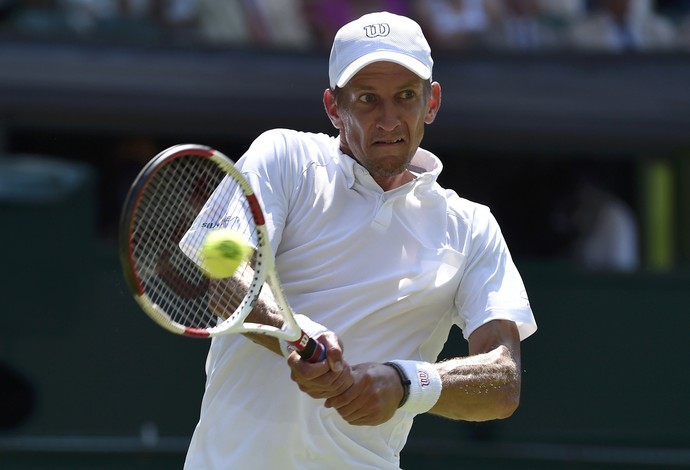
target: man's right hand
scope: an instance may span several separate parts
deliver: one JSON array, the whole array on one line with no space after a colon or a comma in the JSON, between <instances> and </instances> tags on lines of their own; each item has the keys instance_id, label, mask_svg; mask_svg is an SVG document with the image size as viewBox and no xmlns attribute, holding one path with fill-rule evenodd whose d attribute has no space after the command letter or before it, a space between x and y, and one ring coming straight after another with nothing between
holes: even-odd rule
<instances>
[{"instance_id":1,"label":"man's right hand","mask_svg":"<svg viewBox=\"0 0 690 470\"><path fill-rule=\"evenodd\" d=\"M316 399L325 399L338 396L351 387L354 382L351 369L343 357L343 347L335 334L329 331L324 333L318 337L317 341L324 345L326 349L326 361L311 363L302 360L296 352L291 353L287 360L291 370L291 378L303 392Z\"/></svg>"}]
</instances>

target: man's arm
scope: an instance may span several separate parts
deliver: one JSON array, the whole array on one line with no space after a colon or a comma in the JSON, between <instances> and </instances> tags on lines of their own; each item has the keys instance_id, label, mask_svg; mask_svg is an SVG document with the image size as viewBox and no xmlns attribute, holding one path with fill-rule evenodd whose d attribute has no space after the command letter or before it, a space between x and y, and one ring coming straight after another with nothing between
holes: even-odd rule
<instances>
[{"instance_id":1,"label":"man's arm","mask_svg":"<svg viewBox=\"0 0 690 470\"><path fill-rule=\"evenodd\" d=\"M429 412L455 420L482 421L510 417L519 404L521 381L519 332L513 321L494 320L478 328L469 338L469 356L447 360L434 364L441 378L442 388L439 399ZM343 418L351 424L362 425L379 425L392 417L403 397L404 391L398 374L395 369L383 364L365 363L352 366L354 384L345 392L326 401L325 406L336 408ZM300 382L300 377L295 375L293 370L293 380Z\"/></svg>"},{"instance_id":2,"label":"man's arm","mask_svg":"<svg viewBox=\"0 0 690 470\"><path fill-rule=\"evenodd\" d=\"M451 359L435 364L442 380L442 391L437 403L431 408L430 413L457 420L478 421L507 418L512 415L519 405L521 384L520 345L518 329L513 321L494 320L476 329L469 338L469 357Z\"/></svg>"},{"instance_id":3,"label":"man's arm","mask_svg":"<svg viewBox=\"0 0 690 470\"><path fill-rule=\"evenodd\" d=\"M252 278L242 278L236 275L229 278L217 280L210 280L209 291L211 295L209 305L212 311L218 316L225 319L236 309L248 290L248 285ZM272 325L278 327L282 326L283 319L269 286L265 286L262 290L259 300L255 308L250 314L245 321ZM242 333L246 338L282 356L278 340L270 336L251 333Z\"/></svg>"}]
</instances>

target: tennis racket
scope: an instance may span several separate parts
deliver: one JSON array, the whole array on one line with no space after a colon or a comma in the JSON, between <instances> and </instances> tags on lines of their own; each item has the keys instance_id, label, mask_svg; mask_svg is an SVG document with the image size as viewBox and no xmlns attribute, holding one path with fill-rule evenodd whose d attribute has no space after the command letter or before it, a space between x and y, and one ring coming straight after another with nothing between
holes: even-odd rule
<instances>
[{"instance_id":1,"label":"tennis racket","mask_svg":"<svg viewBox=\"0 0 690 470\"><path fill-rule=\"evenodd\" d=\"M281 288L261 206L250 185L228 157L209 147L185 143L168 148L152 159L141 171L133 183L124 204L120 222L119 245L120 257L126 281L136 301L145 313L159 325L172 333L192 337L210 337L235 333L258 333L285 340L308 362L317 362L325 359L325 347L308 336L299 326ZM231 279L211 280L201 268L201 245L209 229L230 228L241 234L245 242L255 249L251 260L241 264ZM246 321L254 309L266 283L275 301L284 317L283 325L263 323L253 317Z\"/></svg>"}]
</instances>

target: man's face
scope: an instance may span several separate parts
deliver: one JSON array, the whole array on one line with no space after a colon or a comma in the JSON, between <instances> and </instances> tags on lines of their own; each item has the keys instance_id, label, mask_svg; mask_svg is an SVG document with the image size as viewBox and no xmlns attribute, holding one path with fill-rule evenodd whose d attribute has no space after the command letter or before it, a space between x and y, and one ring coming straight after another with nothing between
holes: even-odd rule
<instances>
[{"instance_id":1,"label":"man's face","mask_svg":"<svg viewBox=\"0 0 690 470\"><path fill-rule=\"evenodd\" d=\"M420 144L424 133L424 124L432 122L438 107L435 103L440 101L440 86L434 84L430 93L425 91L425 81L403 66L390 62L377 62L367 66L357 73L339 92L335 109L327 109L334 125L340 130L341 148L343 152L353 157L375 177L389 177L398 175L404 172Z\"/></svg>"}]
</instances>

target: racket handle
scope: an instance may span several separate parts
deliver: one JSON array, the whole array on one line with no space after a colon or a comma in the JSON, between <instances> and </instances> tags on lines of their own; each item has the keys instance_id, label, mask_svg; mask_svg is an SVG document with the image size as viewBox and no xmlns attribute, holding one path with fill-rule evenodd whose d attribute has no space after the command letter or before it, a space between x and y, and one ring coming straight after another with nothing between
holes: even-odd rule
<instances>
[{"instance_id":1,"label":"racket handle","mask_svg":"<svg viewBox=\"0 0 690 470\"><path fill-rule=\"evenodd\" d=\"M313 363L320 362L326 359L326 349L324 345L316 341L313 338L309 338L306 345L303 350L298 350L298 354L300 355L302 359L308 362Z\"/></svg>"}]
</instances>

